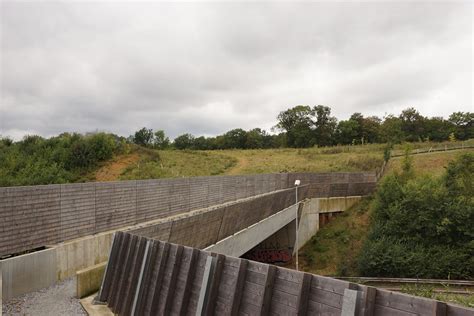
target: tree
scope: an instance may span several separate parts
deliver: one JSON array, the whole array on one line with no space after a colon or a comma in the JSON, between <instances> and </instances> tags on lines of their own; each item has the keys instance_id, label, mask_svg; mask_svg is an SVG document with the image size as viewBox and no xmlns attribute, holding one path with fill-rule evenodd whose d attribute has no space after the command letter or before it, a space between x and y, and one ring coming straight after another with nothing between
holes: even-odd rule
<instances>
[{"instance_id":1,"label":"tree","mask_svg":"<svg viewBox=\"0 0 474 316\"><path fill-rule=\"evenodd\" d=\"M314 140L312 130L314 123L313 121L314 113L310 106L299 105L284 111L280 112L277 118L278 120L276 127L282 130L285 130L287 134L287 143L289 147L309 147L314 145Z\"/></svg>"},{"instance_id":2,"label":"tree","mask_svg":"<svg viewBox=\"0 0 474 316\"><path fill-rule=\"evenodd\" d=\"M174 147L181 150L186 149L193 149L194 145L194 136L188 133L181 135L174 139Z\"/></svg>"},{"instance_id":3,"label":"tree","mask_svg":"<svg viewBox=\"0 0 474 316\"><path fill-rule=\"evenodd\" d=\"M405 134L402 129L402 120L399 118L392 115L388 115L384 120L380 127L379 132L379 136L381 141L383 142L395 144L395 143L399 143L405 140Z\"/></svg>"},{"instance_id":4,"label":"tree","mask_svg":"<svg viewBox=\"0 0 474 316\"><path fill-rule=\"evenodd\" d=\"M229 149L241 149L245 148L245 145L247 137L247 132L240 128L236 128L238 129L234 129L227 132L223 135L224 139L224 148Z\"/></svg>"},{"instance_id":5,"label":"tree","mask_svg":"<svg viewBox=\"0 0 474 316\"><path fill-rule=\"evenodd\" d=\"M251 149L264 148L269 148L268 144L266 144L266 139L267 135L265 131L259 128L255 128L247 132L247 135L245 144L245 148Z\"/></svg>"},{"instance_id":6,"label":"tree","mask_svg":"<svg viewBox=\"0 0 474 316\"><path fill-rule=\"evenodd\" d=\"M161 149L165 149L169 147L170 145L170 141L168 137L167 138L163 130L159 130L154 133L154 144L155 148Z\"/></svg>"},{"instance_id":7,"label":"tree","mask_svg":"<svg viewBox=\"0 0 474 316\"><path fill-rule=\"evenodd\" d=\"M331 110L329 106L318 105L313 108L313 112L316 117L314 124L315 136L316 144L320 146L326 146L334 144L334 136L337 124L337 118L330 116Z\"/></svg>"},{"instance_id":8,"label":"tree","mask_svg":"<svg viewBox=\"0 0 474 316\"><path fill-rule=\"evenodd\" d=\"M133 143L143 146L148 147L152 145L153 141L154 134L152 129L148 129L144 126L143 128L135 132L133 139Z\"/></svg>"},{"instance_id":9,"label":"tree","mask_svg":"<svg viewBox=\"0 0 474 316\"><path fill-rule=\"evenodd\" d=\"M375 143L379 141L379 136L380 130L381 120L379 117L375 116L369 116L371 117L364 118L362 125L362 137L364 140L364 142L373 143Z\"/></svg>"},{"instance_id":10,"label":"tree","mask_svg":"<svg viewBox=\"0 0 474 316\"><path fill-rule=\"evenodd\" d=\"M454 130L456 138L461 140L465 140L470 138L474 138L474 113L468 112L453 112L449 117L448 121L454 125Z\"/></svg>"},{"instance_id":11,"label":"tree","mask_svg":"<svg viewBox=\"0 0 474 316\"><path fill-rule=\"evenodd\" d=\"M441 117L434 117L430 118L426 118L424 121L424 126L426 137L430 140L435 141L439 141L448 140L449 136L454 130L453 124L445 120Z\"/></svg>"},{"instance_id":12,"label":"tree","mask_svg":"<svg viewBox=\"0 0 474 316\"><path fill-rule=\"evenodd\" d=\"M415 141L424 140L425 136L424 122L425 118L414 108L409 108L404 110L403 110L399 117L401 120L401 128L405 135L407 141Z\"/></svg>"},{"instance_id":13,"label":"tree","mask_svg":"<svg viewBox=\"0 0 474 316\"><path fill-rule=\"evenodd\" d=\"M358 127L359 127L358 123L354 120L349 119L349 120L340 121L338 124L336 131L336 140L338 144L352 144L354 140L358 139L359 137Z\"/></svg>"}]
</instances>

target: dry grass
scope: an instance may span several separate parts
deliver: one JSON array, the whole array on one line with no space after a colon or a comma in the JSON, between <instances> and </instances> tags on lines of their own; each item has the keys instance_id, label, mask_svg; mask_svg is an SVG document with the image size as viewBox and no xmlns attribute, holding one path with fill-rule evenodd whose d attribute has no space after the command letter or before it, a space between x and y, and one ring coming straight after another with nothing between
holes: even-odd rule
<instances>
[{"instance_id":1,"label":"dry grass","mask_svg":"<svg viewBox=\"0 0 474 316\"><path fill-rule=\"evenodd\" d=\"M415 174L420 176L424 175L428 175L439 176L443 174L446 166L451 161L461 154L469 151L474 153L474 149L466 149L462 150L458 150L442 152L426 153L425 154L413 155L413 165L415 172ZM387 173L394 172L400 172L403 159L403 157L395 157L390 160L388 166Z\"/></svg>"},{"instance_id":2,"label":"dry grass","mask_svg":"<svg viewBox=\"0 0 474 316\"><path fill-rule=\"evenodd\" d=\"M140 152L141 160L128 166L123 172L119 178L123 180L140 179L169 178L216 175L222 174L226 170L235 165L236 161L234 158L220 154L212 154L200 151L182 151L168 150L162 151L149 150Z\"/></svg>"},{"instance_id":3,"label":"dry grass","mask_svg":"<svg viewBox=\"0 0 474 316\"><path fill-rule=\"evenodd\" d=\"M238 162L233 168L226 170L225 174L252 174L282 172L326 172L349 171L373 171L382 164L383 160L382 153L382 149L366 146L362 148L359 146L354 146L350 151L345 148L336 147L324 149L310 148L312 149L277 149L255 150L228 150L218 151L218 153L235 158Z\"/></svg>"},{"instance_id":4,"label":"dry grass","mask_svg":"<svg viewBox=\"0 0 474 316\"><path fill-rule=\"evenodd\" d=\"M385 144L370 144L366 145L327 147L323 148L291 149L223 150L208 151L176 150L168 150L160 151L142 148L133 150L140 155L140 160L127 166L119 177L121 179L142 179L199 176L250 174L288 172L343 172L374 171L382 165ZM435 145L429 143L419 143L417 147L429 148ZM405 145L397 145L394 150L400 150ZM436 166L439 162L433 162ZM394 157L394 161L399 159Z\"/></svg>"}]
</instances>

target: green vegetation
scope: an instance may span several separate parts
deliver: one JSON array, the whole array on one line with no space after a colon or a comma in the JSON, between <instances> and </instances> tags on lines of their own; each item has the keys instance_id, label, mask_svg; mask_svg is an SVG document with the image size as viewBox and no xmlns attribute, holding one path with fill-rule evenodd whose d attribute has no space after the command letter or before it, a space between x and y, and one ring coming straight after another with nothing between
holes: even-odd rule
<instances>
[{"instance_id":1,"label":"green vegetation","mask_svg":"<svg viewBox=\"0 0 474 316\"><path fill-rule=\"evenodd\" d=\"M369 222L371 198L364 198L361 202L355 205L348 210L338 216L320 229L318 233L301 249L300 256L300 263L302 270L321 275L354 276L358 276L358 256L365 240L369 226Z\"/></svg>"},{"instance_id":2,"label":"green vegetation","mask_svg":"<svg viewBox=\"0 0 474 316\"><path fill-rule=\"evenodd\" d=\"M76 182L88 180L87 175L98 167L100 163L109 160L116 154L126 151L128 147L124 139L111 134L99 133L89 135L71 134L65 133L55 137L45 139L39 136L27 136L22 141L13 142L9 139L0 139L0 186L12 186Z\"/></svg>"},{"instance_id":3,"label":"green vegetation","mask_svg":"<svg viewBox=\"0 0 474 316\"><path fill-rule=\"evenodd\" d=\"M445 174L441 177L421 176L415 178L408 162L401 173L395 172L384 179L378 188L373 208L373 216L370 231L359 258L359 271L363 276L438 278L467 279L474 277L474 191L472 176L474 172L474 153L464 153L448 164Z\"/></svg>"},{"instance_id":4,"label":"green vegetation","mask_svg":"<svg viewBox=\"0 0 474 316\"><path fill-rule=\"evenodd\" d=\"M474 294L464 295L466 294L460 294L444 293L436 292L434 287L432 286L417 284L413 285L407 285L402 287L401 291L407 294L429 298L434 299L441 301L453 303L462 305L473 308L474 306ZM449 286L445 286L442 290L448 291L450 290Z\"/></svg>"},{"instance_id":5,"label":"green vegetation","mask_svg":"<svg viewBox=\"0 0 474 316\"><path fill-rule=\"evenodd\" d=\"M438 178L428 178L442 187L435 192L446 190L444 194L444 201L433 200L428 208L420 204L420 200L429 204L433 193L422 199L417 192L407 188L416 199L407 199L403 202L408 206L406 222L394 222L394 218L386 219L384 223L400 224L401 228L394 226L395 233L399 232L404 236L417 236L424 240L431 226L438 226L440 220L434 219L436 212L442 213L441 225L436 229L436 234L441 234L441 227L451 231L457 240L461 240L454 232L459 229L468 235L462 243L464 247L450 241L441 239L436 244L445 243L452 250L470 251L472 258L472 246L468 239L472 240L473 226L472 191L472 179L473 170L465 166L470 164L466 157L472 157L474 152L467 153L460 151L449 151L411 156L414 165L405 167L406 171L403 177L408 173L413 173L406 182L416 183L429 175L438 175ZM371 240L367 240L368 232L373 230L375 226L375 209L389 209L379 203L379 195L384 192L383 187L391 187L387 184L382 184L380 189L373 198L367 198L322 227L318 233L305 245L300 253L300 261L304 271L325 275L350 276L361 276L361 264L360 260L363 248L381 252L372 254L388 260L377 264L381 267L389 264L389 259L401 254L393 252L390 245L383 244L388 247L384 249L370 248L373 244L386 239L386 236L376 236L371 233ZM385 177L402 177L402 165L405 159L397 158L391 158ZM451 195L447 187L442 185L448 178L457 180L450 180L451 188L462 193L465 198L451 198L457 194ZM455 256L450 259L452 264L457 264L459 251L455 251ZM384 149L378 145L372 145L368 147L375 151ZM365 274L376 276L387 276L376 272ZM444 278L456 278L455 273L450 275L444 275ZM396 277L402 277L407 275L401 273L390 275ZM424 258L422 259L438 262L438 258ZM448 210L453 204L461 207ZM401 151L403 146L395 146L395 149ZM424 266L424 262L416 262L412 263ZM418 230L414 233L411 229L419 226ZM432 187L425 187L426 191L430 191ZM367 146L352 146L356 148L362 148ZM465 267L471 263L464 261ZM405 266L399 268L408 271ZM404 231L407 226L411 231ZM367 259L372 265L372 258ZM449 218L450 223L447 222L444 218ZM463 205L463 199L468 200ZM400 201L400 207L405 205ZM453 253L446 253L446 257ZM364 268L370 272L371 268ZM464 221L461 226L457 224ZM395 216L395 211L391 215ZM425 276L420 274L420 278ZM450 175L446 176L447 171Z\"/></svg>"},{"instance_id":6,"label":"green vegetation","mask_svg":"<svg viewBox=\"0 0 474 316\"><path fill-rule=\"evenodd\" d=\"M164 178L179 177L200 176L217 175L222 174L228 169L235 165L236 161L234 158L218 153L211 153L199 151L182 151L168 150L160 151L141 148L139 151L141 159L135 164L130 165L121 175L121 179L125 180L136 179L145 179Z\"/></svg>"}]
</instances>

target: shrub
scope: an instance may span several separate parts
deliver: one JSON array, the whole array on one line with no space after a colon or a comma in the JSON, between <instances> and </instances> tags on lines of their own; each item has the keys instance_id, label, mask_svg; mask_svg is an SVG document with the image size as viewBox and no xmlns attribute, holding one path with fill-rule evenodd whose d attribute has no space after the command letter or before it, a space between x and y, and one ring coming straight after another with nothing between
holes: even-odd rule
<instances>
[{"instance_id":1,"label":"shrub","mask_svg":"<svg viewBox=\"0 0 474 316\"><path fill-rule=\"evenodd\" d=\"M450 164L444 176L436 179L429 177L413 178L412 169L409 162L401 175L396 174L386 177L380 185L377 191L372 219L372 227L359 258L359 270L362 275L395 277L470 278L474 277L474 226L474 201L472 193L472 178L474 163L474 154L465 154Z\"/></svg>"}]
</instances>

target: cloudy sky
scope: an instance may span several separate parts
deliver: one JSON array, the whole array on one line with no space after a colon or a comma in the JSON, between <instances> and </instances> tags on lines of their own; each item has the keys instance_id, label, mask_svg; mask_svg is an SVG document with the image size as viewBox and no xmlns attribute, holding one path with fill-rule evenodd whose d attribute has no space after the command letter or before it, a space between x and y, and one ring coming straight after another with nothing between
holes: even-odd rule
<instances>
[{"instance_id":1,"label":"cloudy sky","mask_svg":"<svg viewBox=\"0 0 474 316\"><path fill-rule=\"evenodd\" d=\"M455 111L473 111L473 5L466 2L447 3L411 2L397 3L381 2L377 3L325 2L231 3L83 2L31 2L2 0L0 5L1 47L1 74L0 134L18 139L27 134L50 136L66 131L85 132L103 130L127 136L142 126L164 130L173 137L185 132L201 135L215 135L233 128L273 127L279 112L299 104L331 106L334 116L345 120L354 112L382 116L413 106L426 116L446 116Z\"/></svg>"}]
</instances>

